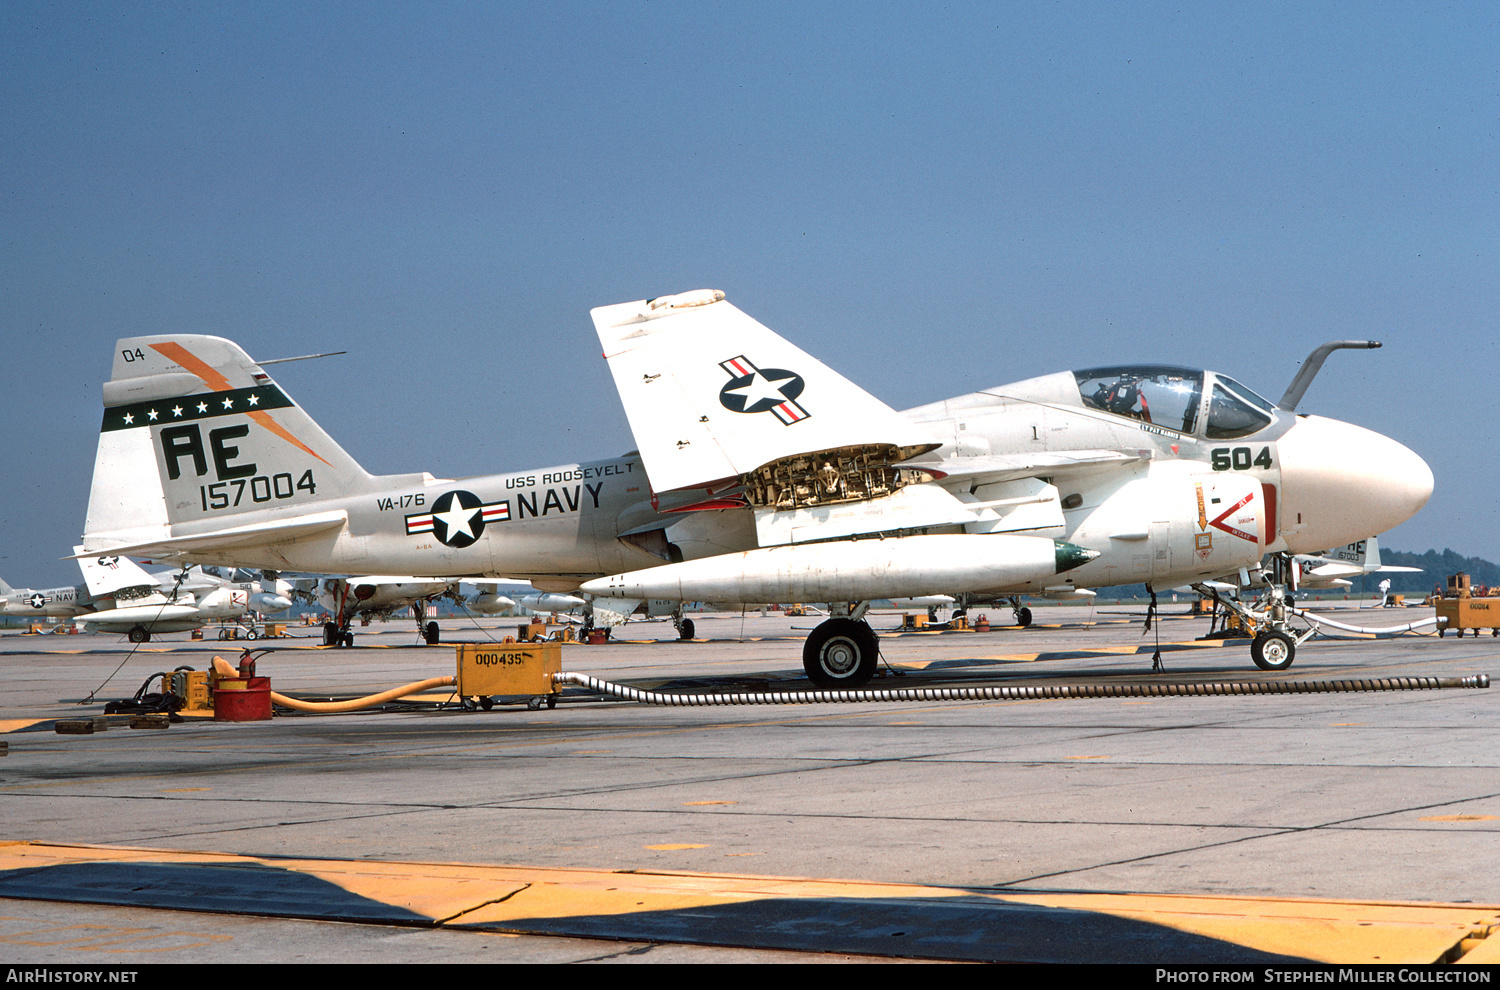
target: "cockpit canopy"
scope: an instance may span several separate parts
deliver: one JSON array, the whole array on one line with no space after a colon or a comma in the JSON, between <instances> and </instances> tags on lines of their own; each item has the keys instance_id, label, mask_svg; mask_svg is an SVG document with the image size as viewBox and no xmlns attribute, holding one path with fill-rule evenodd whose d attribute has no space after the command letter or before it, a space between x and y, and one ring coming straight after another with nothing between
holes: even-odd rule
<instances>
[{"instance_id":1,"label":"cockpit canopy","mask_svg":"<svg viewBox=\"0 0 1500 990\"><path fill-rule=\"evenodd\" d=\"M1275 418L1275 405L1233 379L1216 373L1165 365L1126 365L1074 371L1083 405L1189 435L1200 435L1210 439L1233 439L1253 434L1269 426Z\"/></svg>"}]
</instances>

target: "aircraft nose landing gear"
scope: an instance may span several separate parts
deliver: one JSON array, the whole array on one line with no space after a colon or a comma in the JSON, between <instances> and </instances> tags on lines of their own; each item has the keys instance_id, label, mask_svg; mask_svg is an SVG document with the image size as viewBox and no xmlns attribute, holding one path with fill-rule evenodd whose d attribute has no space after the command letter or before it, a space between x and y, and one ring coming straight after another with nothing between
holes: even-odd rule
<instances>
[{"instance_id":1,"label":"aircraft nose landing gear","mask_svg":"<svg viewBox=\"0 0 1500 990\"><path fill-rule=\"evenodd\" d=\"M1251 644L1251 659L1260 670L1283 671L1289 668L1295 658L1297 647L1315 634L1316 628L1310 628L1300 634L1291 626L1289 613L1288 580L1294 566L1286 554L1277 554L1273 562L1273 572L1268 574L1263 569L1254 575L1264 586L1264 592L1248 606L1232 598L1221 597L1216 591L1197 584L1197 590L1240 617L1248 628L1257 630ZM1245 582L1246 576L1242 571L1240 581Z\"/></svg>"},{"instance_id":2,"label":"aircraft nose landing gear","mask_svg":"<svg viewBox=\"0 0 1500 990\"><path fill-rule=\"evenodd\" d=\"M1256 635L1251 644L1251 657L1256 666L1263 670L1272 671L1286 670L1291 664L1295 656L1296 640L1287 633L1273 629L1267 629Z\"/></svg>"}]
</instances>

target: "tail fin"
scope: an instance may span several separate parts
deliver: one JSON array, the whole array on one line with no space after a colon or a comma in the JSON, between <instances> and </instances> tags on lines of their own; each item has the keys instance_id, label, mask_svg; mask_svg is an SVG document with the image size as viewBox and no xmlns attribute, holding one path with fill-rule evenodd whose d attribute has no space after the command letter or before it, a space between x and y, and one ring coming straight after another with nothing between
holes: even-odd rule
<instances>
[{"instance_id":1,"label":"tail fin","mask_svg":"<svg viewBox=\"0 0 1500 990\"><path fill-rule=\"evenodd\" d=\"M262 509L312 508L313 502L369 490L373 478L344 451L235 343L221 338L192 334L124 338L117 342L111 379L103 385L104 411L83 543L91 551L171 540L176 525L189 522L191 531L201 532L255 524Z\"/></svg>"},{"instance_id":2,"label":"tail fin","mask_svg":"<svg viewBox=\"0 0 1500 990\"><path fill-rule=\"evenodd\" d=\"M137 564L126 557L111 555L97 558L81 557L79 561L85 584L90 594L96 598L108 597L125 588L156 588L156 581ZM83 547L76 547L75 552L82 551Z\"/></svg>"},{"instance_id":3,"label":"tail fin","mask_svg":"<svg viewBox=\"0 0 1500 990\"><path fill-rule=\"evenodd\" d=\"M1374 550L1374 559L1378 567L1378 549L1374 549L1374 537L1362 540L1326 552L1322 555L1324 559L1355 566L1367 570L1366 562L1371 550Z\"/></svg>"}]
</instances>

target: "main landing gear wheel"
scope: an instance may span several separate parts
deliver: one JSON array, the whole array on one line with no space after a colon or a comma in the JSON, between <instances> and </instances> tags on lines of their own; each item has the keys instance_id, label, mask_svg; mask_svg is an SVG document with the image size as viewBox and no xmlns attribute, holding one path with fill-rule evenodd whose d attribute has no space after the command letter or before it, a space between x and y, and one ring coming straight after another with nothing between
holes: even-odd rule
<instances>
[{"instance_id":1,"label":"main landing gear wheel","mask_svg":"<svg viewBox=\"0 0 1500 990\"><path fill-rule=\"evenodd\" d=\"M150 641L150 632L144 627L139 625L130 629L127 635L129 642L137 644L148 642Z\"/></svg>"},{"instance_id":2,"label":"main landing gear wheel","mask_svg":"<svg viewBox=\"0 0 1500 990\"><path fill-rule=\"evenodd\" d=\"M324 624L323 629L323 646L337 646L341 638L338 628L334 623L329 622Z\"/></svg>"},{"instance_id":3,"label":"main landing gear wheel","mask_svg":"<svg viewBox=\"0 0 1500 990\"><path fill-rule=\"evenodd\" d=\"M1027 607L1023 606L1015 612L1015 617L1017 625L1023 628L1031 626L1033 621L1032 611Z\"/></svg>"},{"instance_id":4,"label":"main landing gear wheel","mask_svg":"<svg viewBox=\"0 0 1500 990\"><path fill-rule=\"evenodd\" d=\"M865 684L874 676L878 663L878 638L866 622L834 617L822 623L813 630L804 644L804 669L809 679L817 686L829 689L856 688Z\"/></svg>"},{"instance_id":5,"label":"main landing gear wheel","mask_svg":"<svg viewBox=\"0 0 1500 990\"><path fill-rule=\"evenodd\" d=\"M1289 668L1295 656L1295 641L1288 634L1274 630L1267 630L1257 635L1253 640L1251 646L1251 657L1256 666L1263 670L1272 671L1280 671Z\"/></svg>"},{"instance_id":6,"label":"main landing gear wheel","mask_svg":"<svg viewBox=\"0 0 1500 990\"><path fill-rule=\"evenodd\" d=\"M437 645L440 640L440 630L437 621L429 621L426 625L423 635L423 637L427 645Z\"/></svg>"},{"instance_id":7,"label":"main landing gear wheel","mask_svg":"<svg viewBox=\"0 0 1500 990\"><path fill-rule=\"evenodd\" d=\"M693 620L689 619L684 619L679 628L679 636L681 640L686 641L694 639L695 635L695 626Z\"/></svg>"}]
</instances>

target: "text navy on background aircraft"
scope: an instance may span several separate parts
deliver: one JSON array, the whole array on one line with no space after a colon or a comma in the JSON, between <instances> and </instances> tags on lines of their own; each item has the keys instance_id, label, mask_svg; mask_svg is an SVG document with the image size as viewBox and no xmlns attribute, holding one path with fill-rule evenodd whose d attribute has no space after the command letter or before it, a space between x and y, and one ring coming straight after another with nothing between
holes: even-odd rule
<instances>
[{"instance_id":1,"label":"text navy on background aircraft","mask_svg":"<svg viewBox=\"0 0 1500 990\"><path fill-rule=\"evenodd\" d=\"M859 685L875 673L878 643L862 616L871 600L924 595L1069 595L1081 589L1141 581L1162 587L1257 571L1266 552L1308 553L1394 526L1413 515L1431 495L1432 473L1416 454L1388 438L1339 421L1293 413L1330 345L1318 349L1276 406L1222 374L1167 366L1119 366L1043 376L898 413L708 290L595 309L592 314L640 452L615 459L456 481L426 475L369 476L234 344L219 338L179 335L123 339L116 346L84 539L89 551L327 573L380 571L454 579L525 578L541 591L581 591L622 608L638 601L827 602L833 614L806 640L803 666L820 685ZM1274 600L1251 652L1260 666L1290 664L1294 644Z\"/></svg>"}]
</instances>

